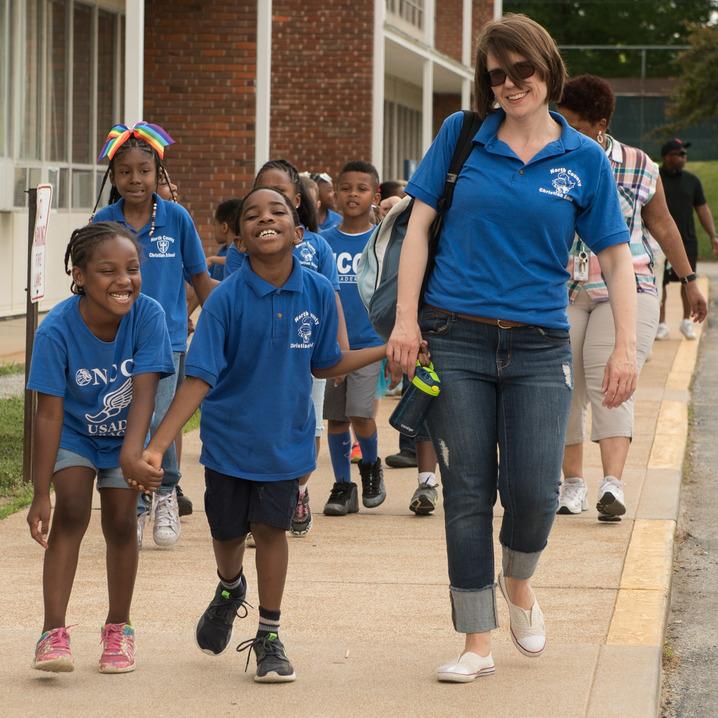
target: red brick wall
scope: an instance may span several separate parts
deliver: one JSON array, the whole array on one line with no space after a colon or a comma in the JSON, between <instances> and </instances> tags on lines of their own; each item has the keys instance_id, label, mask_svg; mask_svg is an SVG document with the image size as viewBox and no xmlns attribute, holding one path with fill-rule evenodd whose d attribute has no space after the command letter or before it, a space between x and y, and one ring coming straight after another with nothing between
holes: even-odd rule
<instances>
[{"instance_id":1,"label":"red brick wall","mask_svg":"<svg viewBox=\"0 0 718 718\"><path fill-rule=\"evenodd\" d=\"M222 200L243 194L252 183L254 168L256 45L256 0L221 0L211 3L194 0L148 0L145 4L145 74L144 119L162 124L177 142L166 153L168 171L179 187L181 203L191 212L206 248L213 252L215 246L211 238L211 225L214 208Z\"/></svg>"},{"instance_id":2,"label":"red brick wall","mask_svg":"<svg viewBox=\"0 0 718 718\"><path fill-rule=\"evenodd\" d=\"M373 2L355 2L348 0L274 0L273 7L271 133L271 156L288 158L302 170L326 170L334 177L346 161L357 159L371 160L373 35Z\"/></svg>"},{"instance_id":3,"label":"red brick wall","mask_svg":"<svg viewBox=\"0 0 718 718\"><path fill-rule=\"evenodd\" d=\"M435 93L433 97L433 137L437 134L443 121L451 114L461 109L461 94Z\"/></svg>"},{"instance_id":4,"label":"red brick wall","mask_svg":"<svg viewBox=\"0 0 718 718\"><path fill-rule=\"evenodd\" d=\"M472 19L472 27L473 25L472 39L471 65L475 65L477 42L478 36L483 25L487 22L493 19L493 11L494 5L493 0L473 0Z\"/></svg>"},{"instance_id":5,"label":"red brick wall","mask_svg":"<svg viewBox=\"0 0 718 718\"><path fill-rule=\"evenodd\" d=\"M463 14L463 0L441 0L435 3L435 46L437 50L460 62L462 61L462 36Z\"/></svg>"}]
</instances>

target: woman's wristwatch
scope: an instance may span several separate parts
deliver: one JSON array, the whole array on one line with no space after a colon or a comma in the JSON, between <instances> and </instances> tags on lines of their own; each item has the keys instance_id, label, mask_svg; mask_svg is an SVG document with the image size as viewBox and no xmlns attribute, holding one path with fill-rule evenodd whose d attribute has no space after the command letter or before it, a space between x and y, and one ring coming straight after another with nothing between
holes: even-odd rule
<instances>
[{"instance_id":1,"label":"woman's wristwatch","mask_svg":"<svg viewBox=\"0 0 718 718\"><path fill-rule=\"evenodd\" d=\"M680 277L680 283L683 285L687 285L688 283L696 281L697 277L695 273L690 273L690 274L684 277Z\"/></svg>"}]
</instances>

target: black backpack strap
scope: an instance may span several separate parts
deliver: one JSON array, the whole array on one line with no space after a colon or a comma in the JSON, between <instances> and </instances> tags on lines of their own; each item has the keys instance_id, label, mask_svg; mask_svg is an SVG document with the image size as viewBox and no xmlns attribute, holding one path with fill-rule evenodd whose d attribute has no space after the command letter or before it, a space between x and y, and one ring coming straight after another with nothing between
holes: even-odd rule
<instances>
[{"instance_id":1,"label":"black backpack strap","mask_svg":"<svg viewBox=\"0 0 718 718\"><path fill-rule=\"evenodd\" d=\"M443 214L451 207L455 186L461 170L473 148L473 139L481 126L482 121L478 113L464 109L462 127L454 151L446 177L443 195L438 204L438 211Z\"/></svg>"}]
</instances>

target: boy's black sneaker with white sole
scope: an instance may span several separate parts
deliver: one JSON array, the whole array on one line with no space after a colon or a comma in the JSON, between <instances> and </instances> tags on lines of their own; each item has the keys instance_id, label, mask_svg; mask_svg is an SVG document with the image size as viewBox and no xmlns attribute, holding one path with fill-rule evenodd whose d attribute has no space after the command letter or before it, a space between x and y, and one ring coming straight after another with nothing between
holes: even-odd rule
<instances>
[{"instance_id":1,"label":"boy's black sneaker with white sole","mask_svg":"<svg viewBox=\"0 0 718 718\"><path fill-rule=\"evenodd\" d=\"M242 574L240 586L232 591L228 590L219 583L214 597L205 611L198 621L196 629L196 641L199 648L204 652L210 655L219 655L225 651L232 637L234 620L238 617L243 618L247 616L246 599L247 584L244 576Z\"/></svg>"},{"instance_id":2,"label":"boy's black sneaker with white sole","mask_svg":"<svg viewBox=\"0 0 718 718\"><path fill-rule=\"evenodd\" d=\"M358 507L357 486L354 482L337 482L333 486L328 499L323 510L324 515L331 516L343 516L349 513L357 513L359 509Z\"/></svg>"},{"instance_id":3,"label":"boy's black sneaker with white sole","mask_svg":"<svg viewBox=\"0 0 718 718\"><path fill-rule=\"evenodd\" d=\"M286 655L283 644L276 633L262 634L258 633L256 637L243 642L236 647L238 652L253 649L256 657L257 667L254 678L255 682L274 683L295 681L296 677L293 667ZM245 672L249 662L250 654L248 653Z\"/></svg>"},{"instance_id":4,"label":"boy's black sneaker with white sole","mask_svg":"<svg viewBox=\"0 0 718 718\"><path fill-rule=\"evenodd\" d=\"M386 498L386 494L383 477L383 470L380 457L372 464L368 464L361 462L358 464L362 483L362 501L364 506L368 508L375 508L382 504Z\"/></svg>"}]
</instances>

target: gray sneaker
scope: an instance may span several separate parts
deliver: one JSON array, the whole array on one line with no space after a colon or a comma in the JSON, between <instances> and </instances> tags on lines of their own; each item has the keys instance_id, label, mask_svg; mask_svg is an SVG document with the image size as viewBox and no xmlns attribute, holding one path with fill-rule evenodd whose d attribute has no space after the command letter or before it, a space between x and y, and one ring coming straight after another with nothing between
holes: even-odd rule
<instances>
[{"instance_id":1,"label":"gray sneaker","mask_svg":"<svg viewBox=\"0 0 718 718\"><path fill-rule=\"evenodd\" d=\"M425 484L420 484L414 493L411 499L409 509L417 515L426 515L430 514L435 510L438 500L438 492L436 487Z\"/></svg>"},{"instance_id":2,"label":"gray sneaker","mask_svg":"<svg viewBox=\"0 0 718 718\"><path fill-rule=\"evenodd\" d=\"M248 665L251 653L250 649L253 649L256 656L257 669L254 678L255 682L265 682L269 683L290 682L294 681L296 677L293 667L286 655L283 644L275 632L260 636L259 633L255 638L245 641L237 646L237 652L248 651L246 670Z\"/></svg>"},{"instance_id":3,"label":"gray sneaker","mask_svg":"<svg viewBox=\"0 0 718 718\"><path fill-rule=\"evenodd\" d=\"M358 513L357 485L353 482L338 482L333 485L332 490L323 510L324 515L331 516L343 516L349 513Z\"/></svg>"},{"instance_id":4,"label":"gray sneaker","mask_svg":"<svg viewBox=\"0 0 718 718\"><path fill-rule=\"evenodd\" d=\"M231 639L234 621L238 617L243 618L247 616L247 606L246 602L247 582L242 574L240 586L232 591L224 588L220 582L216 589L214 597L197 623L195 636L198 647L205 653L216 656L222 654L226 649Z\"/></svg>"}]
</instances>

